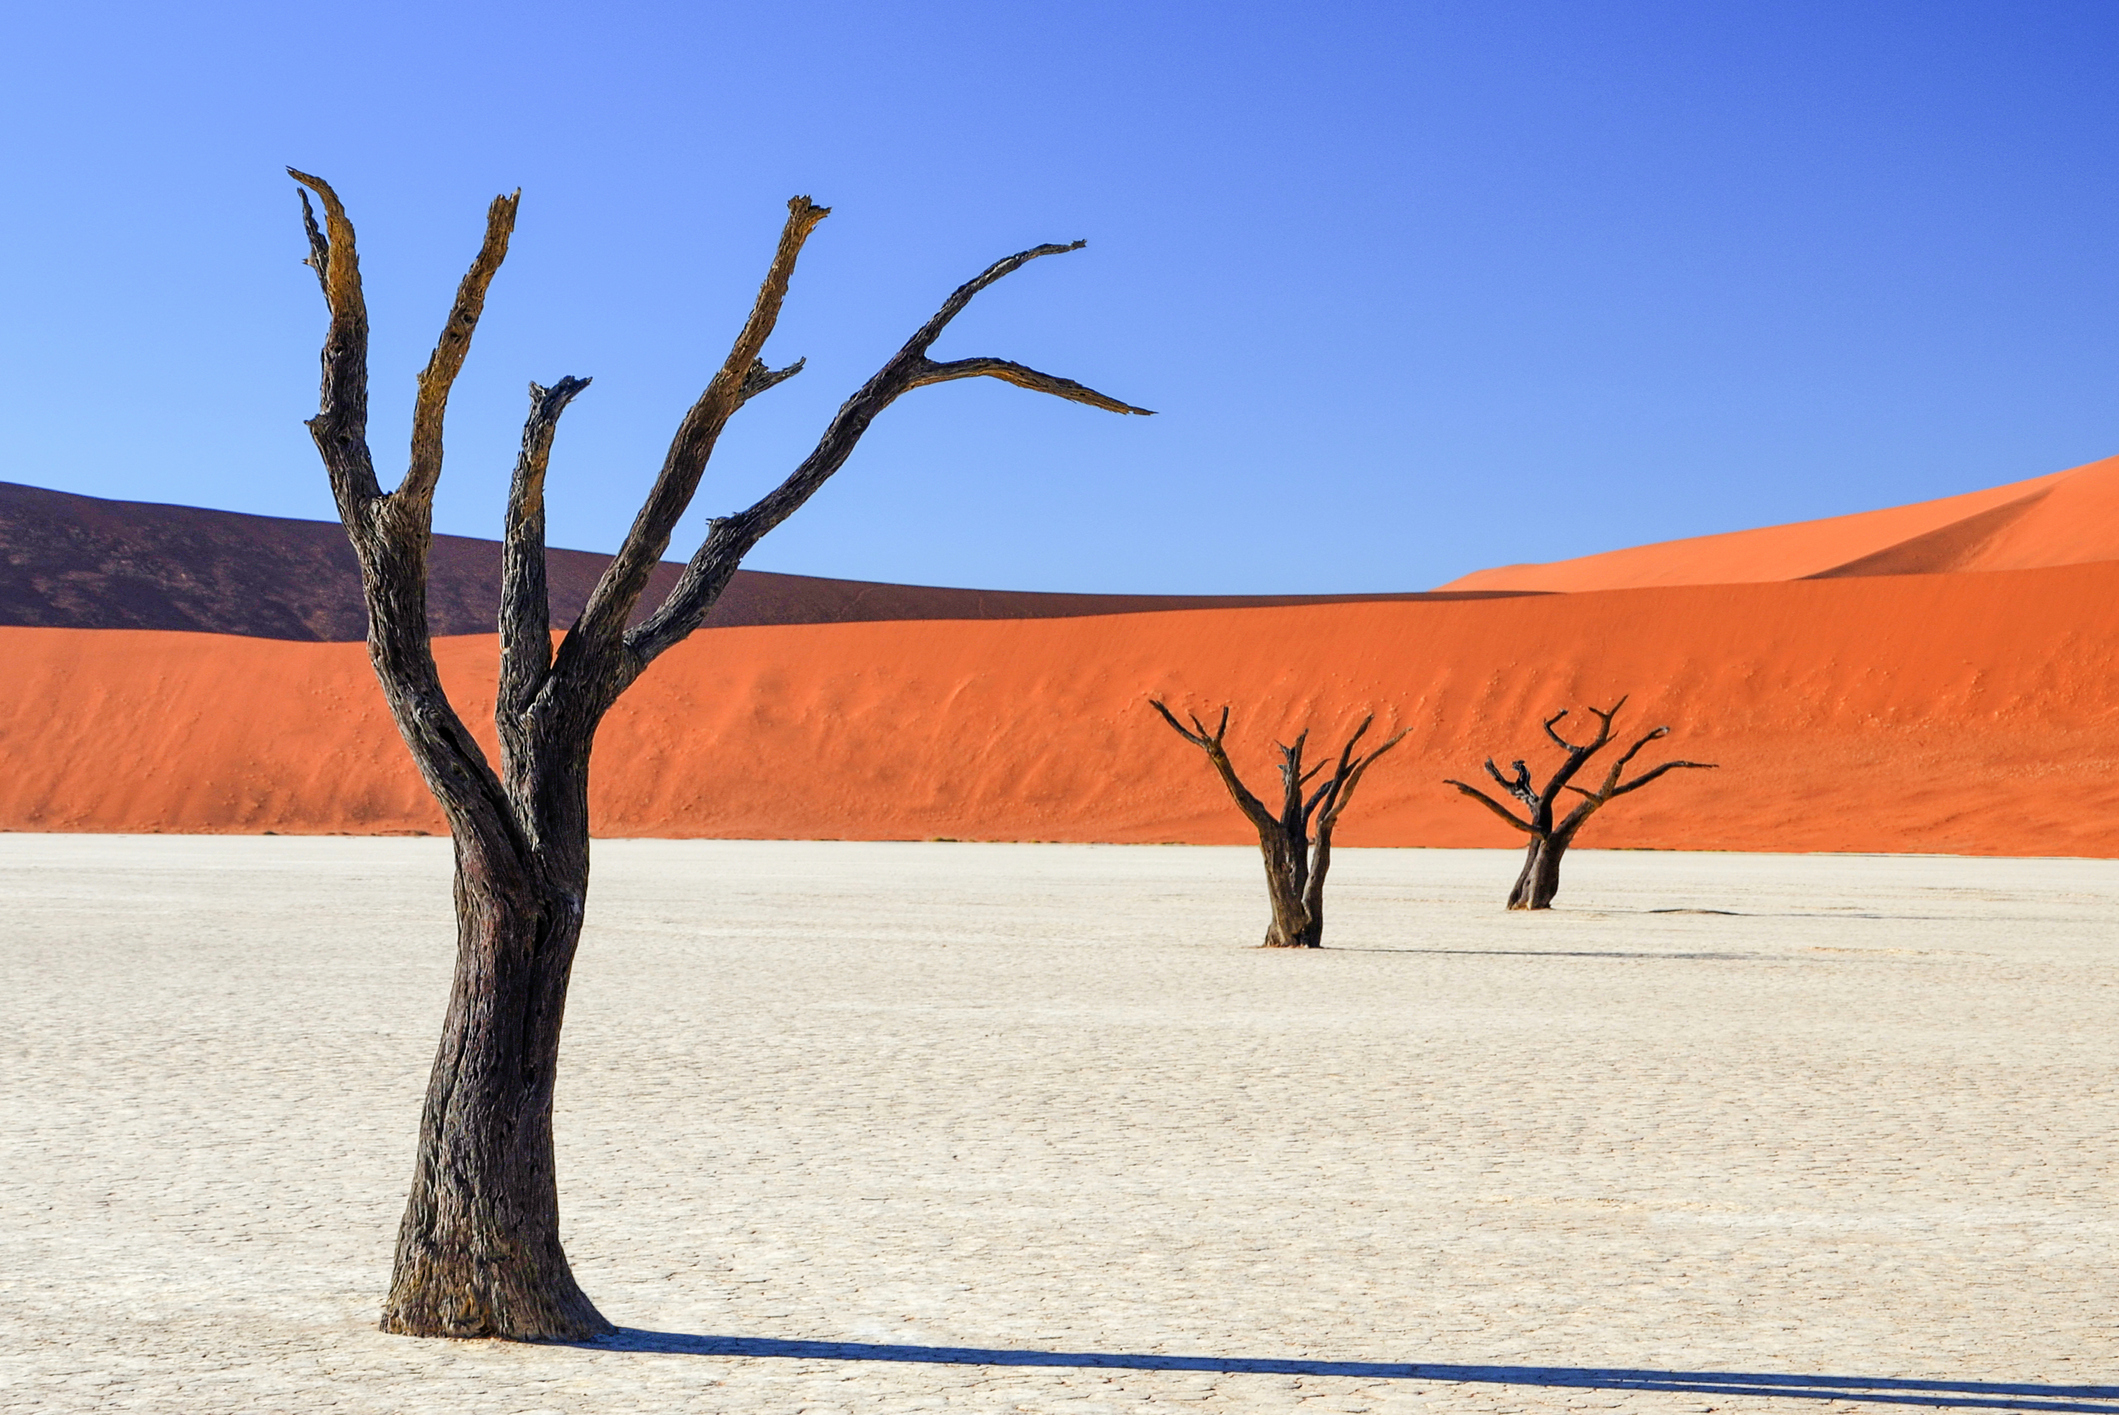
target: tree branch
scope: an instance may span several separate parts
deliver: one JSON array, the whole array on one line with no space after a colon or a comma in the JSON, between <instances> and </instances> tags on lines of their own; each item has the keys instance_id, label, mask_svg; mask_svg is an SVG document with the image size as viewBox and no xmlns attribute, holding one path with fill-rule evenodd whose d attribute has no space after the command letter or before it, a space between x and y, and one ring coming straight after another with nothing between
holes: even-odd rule
<instances>
[{"instance_id":1,"label":"tree branch","mask_svg":"<svg viewBox=\"0 0 2119 1415\"><path fill-rule=\"evenodd\" d=\"M521 829L499 780L447 697L434 662L426 610L427 553L432 535L423 504L410 516L387 515L390 500L381 493L366 438L368 328L354 230L335 191L322 179L288 168L290 175L322 200L326 218L321 232L305 195L303 205L311 264L321 266L322 285L331 317L323 348L319 413L308 424L328 473L343 524L361 569L369 654L395 723L426 783L442 808L462 850L498 838L521 844ZM501 877L522 866L519 851L513 859L488 858L479 865Z\"/></svg>"},{"instance_id":2,"label":"tree branch","mask_svg":"<svg viewBox=\"0 0 2119 1415\"><path fill-rule=\"evenodd\" d=\"M777 487L744 511L711 521L708 533L661 607L623 636L634 673L699 627L750 547L807 501L846 461L877 415L903 394L924 382L985 374L1005 378L1027 388L1114 411L1147 413L1080 385L996 360L968 360L956 365L935 364L926 353L954 317L982 290L1036 258L1079 249L1084 243L1041 245L1002 259L951 294L939 311L840 408L810 455Z\"/></svg>"},{"instance_id":3,"label":"tree branch","mask_svg":"<svg viewBox=\"0 0 2119 1415\"><path fill-rule=\"evenodd\" d=\"M1330 779L1314 793L1304 809L1303 818L1306 822L1321 804L1336 797L1345 786L1354 750L1362 736L1366 734L1373 721L1373 714L1366 716L1343 746ZM1316 770L1322 770L1323 764Z\"/></svg>"},{"instance_id":4,"label":"tree branch","mask_svg":"<svg viewBox=\"0 0 2119 1415\"><path fill-rule=\"evenodd\" d=\"M552 651L546 557L544 488L557 423L567 406L592 380L568 376L548 388L530 384L530 406L511 483L505 521L499 625L501 662L496 715L503 743L513 745L521 716L529 709L551 666Z\"/></svg>"},{"instance_id":5,"label":"tree branch","mask_svg":"<svg viewBox=\"0 0 2119 1415\"><path fill-rule=\"evenodd\" d=\"M1568 788L1601 800L1609 800L1614 794L1624 769L1645 746L1668 735L1670 729L1666 726L1659 726L1634 743L1609 769L1601 789L1594 793L1573 787Z\"/></svg>"},{"instance_id":6,"label":"tree branch","mask_svg":"<svg viewBox=\"0 0 2119 1415\"><path fill-rule=\"evenodd\" d=\"M350 530L381 494L366 439L368 326L354 230L335 191L321 179L289 167L289 175L319 196L326 212L325 230L320 233L307 197L303 197L304 219L311 252L309 262L317 268L331 318L320 358L322 369L319 414L306 423L323 459L342 518Z\"/></svg>"},{"instance_id":7,"label":"tree branch","mask_svg":"<svg viewBox=\"0 0 2119 1415\"><path fill-rule=\"evenodd\" d=\"M775 374L762 368L759 356L778 319L801 250L809 235L831 211L800 195L788 201L789 213L752 310L722 365L687 414L673 438L660 473L620 549L601 576L561 651L562 668L575 658L601 660L621 644L629 618L692 499L721 432L742 402L798 371L801 363ZM638 668L620 675L615 690L621 690Z\"/></svg>"},{"instance_id":8,"label":"tree branch","mask_svg":"<svg viewBox=\"0 0 2119 1415\"><path fill-rule=\"evenodd\" d=\"M1535 811L1540 804L1540 798L1532 786L1529 768L1523 760L1519 759L1511 763L1515 773L1514 778L1504 777L1489 756L1484 763L1484 768L1491 777L1513 796Z\"/></svg>"},{"instance_id":9,"label":"tree branch","mask_svg":"<svg viewBox=\"0 0 2119 1415\"><path fill-rule=\"evenodd\" d=\"M1176 731L1188 741L1204 749L1212 741L1219 741L1227 726L1229 709L1224 706L1220 730L1210 733L1195 714L1190 715L1197 732L1188 729L1179 722L1162 701L1150 699L1150 704L1166 721Z\"/></svg>"},{"instance_id":10,"label":"tree branch","mask_svg":"<svg viewBox=\"0 0 2119 1415\"><path fill-rule=\"evenodd\" d=\"M469 349L490 283L506 257L520 199L519 189L511 195L495 197L489 205L486 231L479 252L459 285L455 301L426 368L418 376L408 471L392 498L423 516L439 479L443 458L443 427L449 395Z\"/></svg>"},{"instance_id":11,"label":"tree branch","mask_svg":"<svg viewBox=\"0 0 2119 1415\"><path fill-rule=\"evenodd\" d=\"M1343 785L1336 790L1318 824L1319 841L1328 841L1330 832L1339 817L1351 802L1359 783L1367 771L1375 762L1401 742L1409 731L1403 728L1377 748L1354 762L1346 771ZM1366 721L1362 730L1366 730Z\"/></svg>"},{"instance_id":12,"label":"tree branch","mask_svg":"<svg viewBox=\"0 0 2119 1415\"><path fill-rule=\"evenodd\" d=\"M1219 728L1211 735L1207 735L1195 715L1193 721L1203 730L1198 735L1182 726L1162 702L1150 699L1151 704L1180 736L1202 748L1240 810L1261 830L1277 829L1277 823L1261 801L1240 780L1222 745L1228 722L1229 709L1224 706Z\"/></svg>"},{"instance_id":13,"label":"tree branch","mask_svg":"<svg viewBox=\"0 0 2119 1415\"><path fill-rule=\"evenodd\" d=\"M304 224L311 254L302 262L311 267L315 273L328 304L330 299L328 277L329 243L317 223L307 190L298 186L298 195L302 204Z\"/></svg>"},{"instance_id":14,"label":"tree branch","mask_svg":"<svg viewBox=\"0 0 2119 1415\"><path fill-rule=\"evenodd\" d=\"M1031 391L1043 393L1121 414L1152 416L1152 411L1127 404L1072 380L1046 374L1019 364L996 358L969 358L942 363L927 361L908 383L907 389L972 377L990 376Z\"/></svg>"},{"instance_id":15,"label":"tree branch","mask_svg":"<svg viewBox=\"0 0 2119 1415\"><path fill-rule=\"evenodd\" d=\"M744 379L739 391L740 400L745 403L767 390L799 374L806 366L806 357L784 368L777 370L769 369L762 359L754 360Z\"/></svg>"},{"instance_id":16,"label":"tree branch","mask_svg":"<svg viewBox=\"0 0 2119 1415\"><path fill-rule=\"evenodd\" d=\"M1594 737L1584 744L1568 747L1568 759L1557 768L1541 795L1542 802L1551 803L1593 755L1609 743L1613 719L1626 700L1623 696L1610 710L1602 710L1591 706L1587 710L1599 719L1599 727ZM1547 723L1547 733L1556 740L1561 740L1551 729L1551 723L1560 720L1557 716Z\"/></svg>"},{"instance_id":17,"label":"tree branch","mask_svg":"<svg viewBox=\"0 0 2119 1415\"><path fill-rule=\"evenodd\" d=\"M1623 795L1647 785L1667 772L1678 769L1718 769L1719 764L1684 761L1673 761L1659 765L1640 777L1619 787L1609 794L1613 797Z\"/></svg>"},{"instance_id":18,"label":"tree branch","mask_svg":"<svg viewBox=\"0 0 2119 1415\"><path fill-rule=\"evenodd\" d=\"M1478 789L1455 779L1445 779L1445 783L1455 787L1464 794L1478 801L1517 829L1533 835L1537 833L1533 826L1517 817L1505 807Z\"/></svg>"},{"instance_id":19,"label":"tree branch","mask_svg":"<svg viewBox=\"0 0 2119 1415\"><path fill-rule=\"evenodd\" d=\"M1291 831L1301 831L1307 823L1307 816L1303 804L1303 784L1309 777L1302 771L1302 759L1308 733L1306 728L1297 738L1292 747L1275 743L1283 758L1279 768L1283 783L1283 804L1280 820Z\"/></svg>"}]
</instances>

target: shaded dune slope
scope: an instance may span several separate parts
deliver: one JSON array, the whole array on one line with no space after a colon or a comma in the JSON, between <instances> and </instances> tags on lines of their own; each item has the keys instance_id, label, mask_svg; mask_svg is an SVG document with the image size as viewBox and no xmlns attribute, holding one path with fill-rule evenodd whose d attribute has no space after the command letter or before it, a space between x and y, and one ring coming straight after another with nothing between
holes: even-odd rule
<instances>
[{"instance_id":1,"label":"shaded dune slope","mask_svg":"<svg viewBox=\"0 0 2119 1415\"><path fill-rule=\"evenodd\" d=\"M1723 763L1716 773L1682 773L1607 810L1584 836L1583 845L2119 856L2119 564L1967 575L1864 576L1482 600L1206 610L1017 622L884 622L708 629L658 663L612 715L596 751L595 828L608 835L1242 842L1247 833L1196 750L1177 740L1145 706L1151 693L1203 712L1233 700L1236 761L1262 787L1272 740L1308 722L1328 736L1370 706L1413 733L1369 778L1341 837L1350 845L1512 845L1518 837L1438 782L1475 771L1482 756L1548 758L1536 722L1557 707L1633 694L1629 725L1673 724L1672 753ZM441 824L393 733L360 646L198 634L10 627L0 631L11 673L0 687L0 824L15 830L439 832ZM437 653L468 720L490 741L494 640L476 636L441 640Z\"/></svg>"},{"instance_id":2,"label":"shaded dune slope","mask_svg":"<svg viewBox=\"0 0 2119 1415\"><path fill-rule=\"evenodd\" d=\"M1557 562L1506 566L1474 572L1442 588L1453 591L1510 589L1564 592L1657 586L1759 582L1817 578L2032 569L2119 560L2119 458L2110 458L2046 476L1950 498L1841 517L1647 545Z\"/></svg>"},{"instance_id":3,"label":"shaded dune slope","mask_svg":"<svg viewBox=\"0 0 2119 1415\"><path fill-rule=\"evenodd\" d=\"M341 528L330 523L95 498L0 482L0 625L183 630L295 640L360 641L366 627L357 568ZM1141 612L1203 606L1238 606L1432 598L1437 593L1406 595L1242 596L1081 595L907 586L739 570L708 621L715 626L921 619L1012 619ZM500 545L490 540L436 535L430 564L429 619L436 634L490 633L497 617ZM554 623L568 625L578 615L609 557L557 548L547 553ZM639 611L643 617L666 593L681 567L667 562L659 568Z\"/></svg>"}]
</instances>

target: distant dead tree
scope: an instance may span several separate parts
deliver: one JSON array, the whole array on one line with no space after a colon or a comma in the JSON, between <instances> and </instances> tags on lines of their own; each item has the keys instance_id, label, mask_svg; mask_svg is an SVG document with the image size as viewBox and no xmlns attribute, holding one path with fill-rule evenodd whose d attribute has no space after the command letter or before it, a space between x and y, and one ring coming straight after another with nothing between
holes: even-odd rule
<instances>
[{"instance_id":1,"label":"distant dead tree","mask_svg":"<svg viewBox=\"0 0 2119 1415\"><path fill-rule=\"evenodd\" d=\"M433 497L442 466L444 409L514 227L519 193L491 202L484 237L417 388L408 469L394 491L380 487L366 438L368 325L352 224L328 183L290 168L301 194L310 255L329 309L319 414L309 424L362 572L370 654L395 722L453 834L458 945L450 1001L421 1119L416 1165L381 1326L392 1333L570 1341L613 1331L576 1283L560 1244L551 1119L564 1002L583 919L589 875L589 770L594 733L611 706L655 659L697 630L748 550L802 505L846 460L873 419L903 393L931 384L983 375L1116 413L1146 412L1076 383L993 357L933 361L929 348L977 293L1035 259L1082 245L1041 245L998 261L961 288L838 410L813 451L781 484L747 509L716 518L663 603L635 624L634 610L697 488L724 424L749 400L800 371L802 362L771 370L759 356L776 322L803 242L829 210L796 196L753 307L725 360L678 427L659 474L624 542L555 652L546 583L544 485L557 422L588 379L535 386L506 506L500 621L497 772L444 693L431 649L426 598ZM325 208L320 230L308 193Z\"/></svg>"},{"instance_id":2,"label":"distant dead tree","mask_svg":"<svg viewBox=\"0 0 2119 1415\"><path fill-rule=\"evenodd\" d=\"M1224 706L1218 726L1211 730L1190 713L1191 729L1180 723L1163 702L1151 699L1152 706L1179 735L1203 750L1236 804L1257 829L1263 855L1272 915L1262 947L1321 947L1324 885L1330 864L1332 832L1368 768L1405 737L1402 730L1366 755L1356 756L1356 748L1374 719L1366 716L1340 751L1331 776L1311 792L1307 785L1325 769L1324 764L1303 770L1306 730L1290 745L1278 744L1284 799L1277 817L1241 781L1223 746L1230 710Z\"/></svg>"},{"instance_id":3,"label":"distant dead tree","mask_svg":"<svg viewBox=\"0 0 2119 1415\"><path fill-rule=\"evenodd\" d=\"M1525 807L1528 821L1473 786L1453 779L1445 781L1530 836L1524 866L1508 898L1508 910L1547 910L1558 891L1561 859L1582 827L1597 810L1617 797L1642 788L1670 771L1681 769L1711 769L1718 764L1678 760L1664 763L1622 785L1622 772L1646 745L1668 735L1670 728L1661 725L1643 736L1612 763L1600 787L1593 791L1571 784L1584 765L1610 742L1614 719L1627 700L1624 696L1609 709L1586 708L1599 722L1593 738L1580 746L1565 740L1555 728L1569 713L1564 709L1543 723L1544 732L1568 754L1542 789L1533 787L1531 771L1522 759L1512 762L1513 776L1504 776L1490 757L1483 764L1489 776ZM1580 795L1583 799L1555 827L1554 808L1563 791Z\"/></svg>"}]
</instances>

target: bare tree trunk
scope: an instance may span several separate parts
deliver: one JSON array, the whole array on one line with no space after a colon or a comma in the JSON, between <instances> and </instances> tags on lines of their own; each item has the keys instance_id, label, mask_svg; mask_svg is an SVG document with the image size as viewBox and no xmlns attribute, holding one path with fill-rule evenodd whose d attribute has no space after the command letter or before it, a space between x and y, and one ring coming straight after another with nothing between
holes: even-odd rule
<instances>
[{"instance_id":1,"label":"bare tree trunk","mask_svg":"<svg viewBox=\"0 0 2119 1415\"><path fill-rule=\"evenodd\" d=\"M1503 774L1490 756L1483 765L1489 777L1526 808L1522 818L1471 784L1453 779L1444 781L1529 836L1524 863L1508 897L1507 910L1547 910L1558 893L1561 860L1580 829L1596 811L1611 800L1647 785L1676 769L1712 769L1714 764L1679 761L1666 762L1630 781L1621 781L1625 769L1645 746L1668 735L1668 726L1657 727L1638 740L1613 763L1599 786L1592 790L1570 784L1585 764L1610 742L1614 719L1627 700L1624 696L1610 709L1587 708L1599 725L1592 738L1578 745L1561 736L1555 727L1569 714L1564 709L1543 723L1545 734L1567 754L1542 789L1536 786L1526 761L1512 761L1512 774ZM1556 825L1554 808L1564 791L1581 796L1581 801Z\"/></svg>"},{"instance_id":2,"label":"bare tree trunk","mask_svg":"<svg viewBox=\"0 0 2119 1415\"><path fill-rule=\"evenodd\" d=\"M1299 846L1291 846L1277 830L1271 838L1262 833L1261 846L1264 857L1271 914L1262 947L1321 947L1322 909L1313 909L1308 898L1307 862Z\"/></svg>"},{"instance_id":3,"label":"bare tree trunk","mask_svg":"<svg viewBox=\"0 0 2119 1415\"><path fill-rule=\"evenodd\" d=\"M581 898L587 880L542 880L536 870L498 874L460 850L456 888L459 940L454 983L421 1119L415 1173L399 1236L393 1278L381 1321L384 1331L456 1337L527 1336L548 1340L585 1339L612 1331L576 1283L560 1243L552 1122L555 1077L567 985L582 923Z\"/></svg>"},{"instance_id":4,"label":"bare tree trunk","mask_svg":"<svg viewBox=\"0 0 2119 1415\"><path fill-rule=\"evenodd\" d=\"M1322 948L1323 887L1330 865L1332 833L1367 769L1406 736L1403 730L1366 755L1356 756L1355 749L1374 719L1367 716L1346 743L1329 780L1306 796L1307 783L1324 770L1323 764L1305 773L1301 764L1308 732L1299 735L1293 745L1280 745L1284 806L1277 817L1242 783L1223 747L1230 711L1224 707L1218 727L1211 730L1194 714L1190 730L1162 702L1151 698L1151 705L1178 734L1202 749L1234 801L1258 831L1272 915L1261 947L1273 948Z\"/></svg>"},{"instance_id":5,"label":"bare tree trunk","mask_svg":"<svg viewBox=\"0 0 2119 1415\"><path fill-rule=\"evenodd\" d=\"M1546 837L1532 838L1527 850L1523 867L1508 898L1507 908L1511 910L1536 910L1549 908L1558 891L1560 866L1567 845Z\"/></svg>"},{"instance_id":6,"label":"bare tree trunk","mask_svg":"<svg viewBox=\"0 0 2119 1415\"><path fill-rule=\"evenodd\" d=\"M748 400L801 371L801 362L773 371L762 360L804 240L829 211L797 196L755 303L726 360L682 421L646 503L556 653L552 642L545 558L544 484L558 418L588 380L535 385L507 505L496 709L502 768L497 774L446 696L432 653L426 610L426 574L446 403L515 226L516 196L492 201L484 239L417 387L410 463L396 490L382 489L366 437L368 319L352 225L328 182L289 170L326 208L321 226L305 192L302 201L310 258L330 309L318 416L309 423L364 578L371 660L405 745L449 822L455 846L458 952L451 999L423 1110L415 1169L381 1326L389 1332L428 1336L579 1340L612 1331L575 1282L560 1243L552 1131L554 1084L567 987L581 932L589 872L588 772L593 739L604 714L655 658L697 630L746 553L842 467L875 417L906 391L936 383L983 376L1116 413L1146 413L1080 384L994 357L933 361L930 348L977 293L1031 261L1082 245L1039 245L997 262L965 285L837 413L809 457L749 509L716 519L668 597L638 625L632 615L695 492L724 425Z\"/></svg>"},{"instance_id":7,"label":"bare tree trunk","mask_svg":"<svg viewBox=\"0 0 2119 1415\"><path fill-rule=\"evenodd\" d=\"M383 1330L406 1335L584 1340L615 1330L578 1287L561 1246L552 1124L555 1082L566 997L585 912L589 875L588 750L568 750L567 740L593 741L594 724L586 724L536 753L512 753L506 789L516 819L534 824L534 840L466 820L455 828L455 903L459 943L451 993L421 1118L414 1177L400 1229L391 1286L381 1321Z\"/></svg>"}]
</instances>

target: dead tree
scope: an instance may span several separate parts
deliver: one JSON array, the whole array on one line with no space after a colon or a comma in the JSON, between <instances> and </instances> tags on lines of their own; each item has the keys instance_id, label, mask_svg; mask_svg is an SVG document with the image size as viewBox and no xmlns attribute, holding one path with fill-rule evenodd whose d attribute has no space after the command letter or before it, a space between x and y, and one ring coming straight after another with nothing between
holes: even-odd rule
<instances>
[{"instance_id":1,"label":"dead tree","mask_svg":"<svg viewBox=\"0 0 2119 1415\"><path fill-rule=\"evenodd\" d=\"M1307 785L1325 769L1323 762L1305 772L1302 765L1307 730L1290 745L1278 744L1283 791L1282 809L1277 817L1241 781L1223 746L1230 713L1225 705L1218 726L1210 731L1197 716L1190 713L1191 729L1180 723L1163 702L1151 699L1152 706L1179 735L1202 749L1236 804L1258 830L1272 914L1262 946L1320 948L1323 925L1323 890L1330 864L1332 833L1367 769L1406 736L1403 730L1366 755L1356 756L1356 748L1374 719L1366 716L1339 753L1332 775L1312 792Z\"/></svg>"},{"instance_id":2,"label":"dead tree","mask_svg":"<svg viewBox=\"0 0 2119 1415\"><path fill-rule=\"evenodd\" d=\"M329 307L319 416L309 422L363 576L370 655L396 724L453 834L458 947L450 1000L422 1114L414 1175L381 1324L385 1331L430 1336L579 1340L613 1330L576 1284L560 1244L550 1119L563 1009L589 885L589 768L594 734L612 705L655 659L697 630L748 550L802 505L846 460L873 419L900 395L929 384L984 375L1116 413L1146 412L1073 382L993 357L935 361L928 350L977 293L1035 259L1082 245L1042 245L998 261L961 288L836 413L813 451L780 485L747 509L711 519L702 542L661 605L635 624L635 608L687 508L725 424L747 401L800 371L802 362L771 370L759 356L777 320L802 244L829 209L795 197L753 308L724 361L678 428L657 478L621 547L555 651L546 586L544 484L557 421L588 379L535 385L506 507L496 720L501 757L496 771L445 695L431 650L426 605L426 566L446 404L514 227L519 193L492 201L484 237L417 388L408 468L394 491L381 488L367 442L367 321L352 224L328 183L289 169L300 186L310 257ZM320 229L308 194L314 191L325 211Z\"/></svg>"},{"instance_id":3,"label":"dead tree","mask_svg":"<svg viewBox=\"0 0 2119 1415\"><path fill-rule=\"evenodd\" d=\"M1612 763L1600 787L1593 791L1571 784L1584 765L1611 741L1613 720L1627 700L1624 696L1610 709L1587 708L1599 723L1593 738L1579 746L1564 739L1555 728L1569 713L1564 709L1543 723L1545 734L1568 754L1541 790L1533 785L1530 769L1522 759L1512 762L1513 776L1503 775L1490 757L1483 764L1490 777L1525 807L1527 821L1476 787L1450 778L1446 783L1480 802L1530 838L1524 865L1508 897L1508 910L1547 910L1558 891L1561 859L1587 820L1609 801L1645 786L1667 773L1679 769L1710 769L1718 765L1679 760L1663 763L1631 781L1620 782L1623 771L1646 745L1668 735L1670 728L1661 725L1643 736ZM1584 798L1555 826L1553 809L1564 791Z\"/></svg>"}]
</instances>

